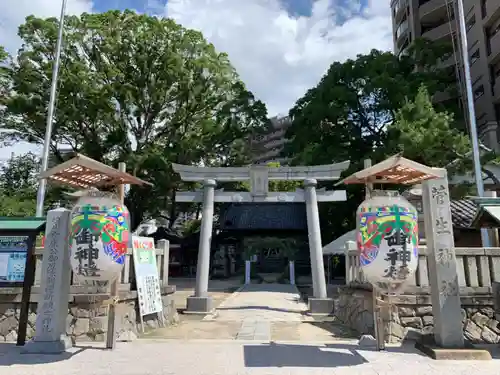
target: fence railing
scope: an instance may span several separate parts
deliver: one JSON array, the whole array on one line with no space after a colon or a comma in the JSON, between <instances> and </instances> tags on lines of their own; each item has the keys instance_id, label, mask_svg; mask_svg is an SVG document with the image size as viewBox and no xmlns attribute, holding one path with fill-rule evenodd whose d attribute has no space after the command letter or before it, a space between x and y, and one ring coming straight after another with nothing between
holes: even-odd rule
<instances>
[{"instance_id":1,"label":"fence railing","mask_svg":"<svg viewBox=\"0 0 500 375\"><path fill-rule=\"evenodd\" d=\"M455 248L458 279L460 288L491 288L493 282L500 282L500 248L460 248ZM346 249L346 284L359 283L366 283L367 281L363 274L358 252L354 245L347 245L351 247ZM408 288L415 287L429 287L429 276L427 259L426 246L419 247L418 267L414 275L407 281L406 285Z\"/></svg>"},{"instance_id":2,"label":"fence railing","mask_svg":"<svg viewBox=\"0 0 500 375\"><path fill-rule=\"evenodd\" d=\"M168 285L168 281L169 255L170 249L177 247L179 245L169 245L169 242L165 240L159 240L155 252L159 278L161 286ZM124 291L136 289L131 287L135 284L135 273L131 247L127 251L125 258L124 267L121 273L119 281L120 285L119 290ZM43 247L37 247L35 250L35 277L34 286L39 287L41 283L41 274L44 249ZM86 285L83 281L79 280L77 275L75 275L71 270L71 286L76 287Z\"/></svg>"}]
</instances>

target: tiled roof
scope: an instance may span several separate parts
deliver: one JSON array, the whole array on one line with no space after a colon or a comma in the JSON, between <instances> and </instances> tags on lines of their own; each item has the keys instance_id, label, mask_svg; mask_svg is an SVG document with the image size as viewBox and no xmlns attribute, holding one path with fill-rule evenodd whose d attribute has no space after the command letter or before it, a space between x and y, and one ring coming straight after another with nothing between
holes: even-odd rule
<instances>
[{"instance_id":1,"label":"tiled roof","mask_svg":"<svg viewBox=\"0 0 500 375\"><path fill-rule=\"evenodd\" d=\"M455 228L470 228L477 211L477 206L473 201L464 199L462 200L452 200L450 204L451 208L452 221Z\"/></svg>"},{"instance_id":2,"label":"tiled roof","mask_svg":"<svg viewBox=\"0 0 500 375\"><path fill-rule=\"evenodd\" d=\"M239 203L229 205L221 216L220 225L220 230L260 230L264 229L271 230L307 230L307 223L305 205L301 203Z\"/></svg>"}]
</instances>

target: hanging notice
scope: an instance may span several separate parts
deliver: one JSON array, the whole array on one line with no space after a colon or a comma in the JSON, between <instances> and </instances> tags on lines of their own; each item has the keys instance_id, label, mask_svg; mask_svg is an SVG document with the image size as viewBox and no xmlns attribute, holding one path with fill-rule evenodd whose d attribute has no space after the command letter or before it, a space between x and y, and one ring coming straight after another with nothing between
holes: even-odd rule
<instances>
[{"instance_id":1,"label":"hanging notice","mask_svg":"<svg viewBox=\"0 0 500 375\"><path fill-rule=\"evenodd\" d=\"M132 240L133 246L133 256L135 271L139 304L141 316L156 313L161 313L163 309L156 259L154 238L133 236Z\"/></svg>"},{"instance_id":2,"label":"hanging notice","mask_svg":"<svg viewBox=\"0 0 500 375\"><path fill-rule=\"evenodd\" d=\"M18 283L24 281L28 247L29 236L0 236L0 282L7 282Z\"/></svg>"}]
</instances>

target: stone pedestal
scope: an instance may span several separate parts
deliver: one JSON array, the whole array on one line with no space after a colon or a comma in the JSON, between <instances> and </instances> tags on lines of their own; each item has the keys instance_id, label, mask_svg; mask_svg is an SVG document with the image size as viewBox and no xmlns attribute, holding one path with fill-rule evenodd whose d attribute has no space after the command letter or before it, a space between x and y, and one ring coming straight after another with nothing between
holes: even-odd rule
<instances>
[{"instance_id":1,"label":"stone pedestal","mask_svg":"<svg viewBox=\"0 0 500 375\"><path fill-rule=\"evenodd\" d=\"M295 285L295 263L294 261L290 261L289 264L289 273L290 283L291 285Z\"/></svg>"},{"instance_id":2,"label":"stone pedestal","mask_svg":"<svg viewBox=\"0 0 500 375\"><path fill-rule=\"evenodd\" d=\"M464 344L460 297L455 253L448 181L445 170L443 170L443 178L430 180L423 183L423 201L425 220L425 231L427 235L427 259L429 271L429 279L431 291L432 308L434 319L434 331L435 341L438 346L444 348L463 348Z\"/></svg>"},{"instance_id":3,"label":"stone pedestal","mask_svg":"<svg viewBox=\"0 0 500 375\"><path fill-rule=\"evenodd\" d=\"M66 335L66 320L68 312L68 300L70 284L69 238L71 211L61 208L47 212L46 239L42 261L41 284L42 297L38 303L36 325L36 336L24 346L23 353L58 354L71 347L71 340Z\"/></svg>"},{"instance_id":4,"label":"stone pedestal","mask_svg":"<svg viewBox=\"0 0 500 375\"><path fill-rule=\"evenodd\" d=\"M213 302L211 297L207 295L207 296L200 297L192 296L187 298L187 308L185 312L187 314L198 314L203 315L211 313L213 310Z\"/></svg>"},{"instance_id":5,"label":"stone pedestal","mask_svg":"<svg viewBox=\"0 0 500 375\"><path fill-rule=\"evenodd\" d=\"M329 298L308 298L309 309L309 313L312 315L329 315L333 314L334 310L334 303L333 299Z\"/></svg>"}]
</instances>

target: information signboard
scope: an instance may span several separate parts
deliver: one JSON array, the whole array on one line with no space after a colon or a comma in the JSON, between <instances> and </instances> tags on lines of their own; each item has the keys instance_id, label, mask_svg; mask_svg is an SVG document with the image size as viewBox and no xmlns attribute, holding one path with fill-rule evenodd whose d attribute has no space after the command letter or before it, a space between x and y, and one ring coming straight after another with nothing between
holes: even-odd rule
<instances>
[{"instance_id":1,"label":"information signboard","mask_svg":"<svg viewBox=\"0 0 500 375\"><path fill-rule=\"evenodd\" d=\"M163 309L160 286L158 271L157 267L155 246L153 238L145 237L133 236L132 241L133 256L139 304L139 308L142 322L142 316L155 313L159 314L161 320L163 316Z\"/></svg>"},{"instance_id":2,"label":"information signboard","mask_svg":"<svg viewBox=\"0 0 500 375\"><path fill-rule=\"evenodd\" d=\"M0 236L0 282L17 283L22 283L24 280L30 238L27 236Z\"/></svg>"},{"instance_id":3,"label":"information signboard","mask_svg":"<svg viewBox=\"0 0 500 375\"><path fill-rule=\"evenodd\" d=\"M8 288L14 292L17 288L22 288L21 304L19 316L19 322L17 340L17 345L21 346L25 344L27 334L31 289L34 283L36 263L35 256L35 248L36 236L40 234L45 227L46 221L45 217L0 217L0 288Z\"/></svg>"}]
</instances>

